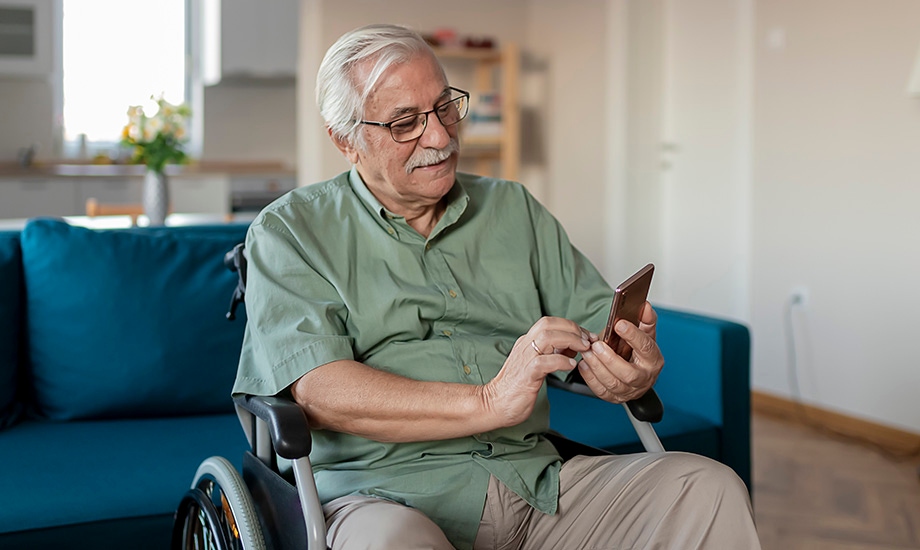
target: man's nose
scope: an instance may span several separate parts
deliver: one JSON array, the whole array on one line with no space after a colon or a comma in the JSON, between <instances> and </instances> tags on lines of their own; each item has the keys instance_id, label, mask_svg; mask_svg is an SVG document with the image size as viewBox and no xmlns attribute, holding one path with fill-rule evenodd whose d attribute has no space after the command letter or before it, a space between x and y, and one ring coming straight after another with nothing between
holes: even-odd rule
<instances>
[{"instance_id":1,"label":"man's nose","mask_svg":"<svg viewBox=\"0 0 920 550\"><path fill-rule=\"evenodd\" d=\"M444 126L434 112L428 114L426 127L422 135L419 140L420 147L442 149L449 144L451 137L449 133L448 128Z\"/></svg>"}]
</instances>

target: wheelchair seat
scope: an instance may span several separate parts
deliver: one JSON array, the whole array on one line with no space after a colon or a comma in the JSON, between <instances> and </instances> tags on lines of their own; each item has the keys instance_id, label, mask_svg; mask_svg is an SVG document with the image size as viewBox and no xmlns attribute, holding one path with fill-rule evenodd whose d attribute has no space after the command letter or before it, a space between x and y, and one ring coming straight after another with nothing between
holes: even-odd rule
<instances>
[{"instance_id":1,"label":"wheelchair seat","mask_svg":"<svg viewBox=\"0 0 920 550\"><path fill-rule=\"evenodd\" d=\"M309 550L326 549L325 519L316 489L309 457L312 445L309 423L303 408L288 398L243 395L234 398L235 407L251 449L244 454L242 475L224 457L211 457L202 462L195 474L190 488L181 499L175 517L171 546L174 550L203 548L249 550ZM661 419L664 410L653 389L644 396L625 405L628 416L648 452L662 452L663 448L650 423ZM226 317L233 321L238 306L245 302L246 272L247 263L244 244L240 243L225 255L224 264L239 276ZM599 455L610 453L565 438L557 433L545 433L564 460L577 455ZM581 381L564 382L549 376L547 382L557 388L592 396L593 392Z\"/></svg>"}]
</instances>

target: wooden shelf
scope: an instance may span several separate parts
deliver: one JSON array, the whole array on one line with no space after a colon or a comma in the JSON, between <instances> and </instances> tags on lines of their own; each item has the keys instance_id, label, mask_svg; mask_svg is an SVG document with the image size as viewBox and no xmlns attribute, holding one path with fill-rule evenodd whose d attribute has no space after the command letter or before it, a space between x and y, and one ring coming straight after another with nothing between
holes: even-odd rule
<instances>
[{"instance_id":1,"label":"wooden shelf","mask_svg":"<svg viewBox=\"0 0 920 550\"><path fill-rule=\"evenodd\" d=\"M442 59L457 59L491 63L500 62L503 53L497 49L455 48L445 48L437 47L433 49L436 55Z\"/></svg>"},{"instance_id":2,"label":"wooden shelf","mask_svg":"<svg viewBox=\"0 0 920 550\"><path fill-rule=\"evenodd\" d=\"M488 136L465 135L461 134L462 144L467 147L474 148L499 148L503 145L504 137L503 135Z\"/></svg>"},{"instance_id":3,"label":"wooden shelf","mask_svg":"<svg viewBox=\"0 0 920 550\"><path fill-rule=\"evenodd\" d=\"M461 141L463 148L463 154L471 157L475 160L477 172L483 175L494 176L517 181L520 163L520 131L519 86L520 56L518 46L514 43L507 43L500 49L434 48L435 53L441 60L455 63L472 64L474 83L470 91L474 96L479 93L498 93L500 98L501 126L501 133L494 135L464 135L461 122Z\"/></svg>"}]
</instances>

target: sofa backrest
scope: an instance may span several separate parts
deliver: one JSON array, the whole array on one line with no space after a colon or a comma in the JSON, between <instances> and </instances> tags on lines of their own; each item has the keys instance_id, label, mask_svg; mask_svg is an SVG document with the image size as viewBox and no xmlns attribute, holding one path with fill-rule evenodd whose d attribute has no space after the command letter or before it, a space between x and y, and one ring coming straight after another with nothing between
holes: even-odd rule
<instances>
[{"instance_id":1,"label":"sofa backrest","mask_svg":"<svg viewBox=\"0 0 920 550\"><path fill-rule=\"evenodd\" d=\"M18 230L0 232L0 429L15 422L22 407L22 403L17 393L21 340L22 286L20 237Z\"/></svg>"},{"instance_id":2,"label":"sofa backrest","mask_svg":"<svg viewBox=\"0 0 920 550\"><path fill-rule=\"evenodd\" d=\"M30 221L21 233L22 260L25 289L28 377L35 409L40 416L56 420L169 416L233 412L230 392L235 376L245 322L228 323L224 315L237 279L222 263L224 254L245 237L246 225L237 224L203 227L140 228L98 231L71 226L59 220L41 219Z\"/></svg>"}]
</instances>

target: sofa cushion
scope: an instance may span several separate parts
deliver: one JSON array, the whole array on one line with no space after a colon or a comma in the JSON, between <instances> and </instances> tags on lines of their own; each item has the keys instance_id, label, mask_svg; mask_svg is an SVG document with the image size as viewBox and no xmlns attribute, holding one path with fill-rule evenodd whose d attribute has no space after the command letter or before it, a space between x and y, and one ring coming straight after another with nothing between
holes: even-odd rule
<instances>
[{"instance_id":1,"label":"sofa cushion","mask_svg":"<svg viewBox=\"0 0 920 550\"><path fill-rule=\"evenodd\" d=\"M191 485L198 465L210 455L224 456L239 468L248 445L236 414L157 419L76 421L70 422L26 421L0 434L0 454L3 458L3 466L0 470L0 498L5 503L0 514L0 534L63 525L173 513L182 497Z\"/></svg>"},{"instance_id":2,"label":"sofa cushion","mask_svg":"<svg viewBox=\"0 0 920 550\"><path fill-rule=\"evenodd\" d=\"M224 316L237 277L223 266L223 255L245 237L246 225L229 225L205 230L192 228L160 228L98 231L69 225L59 220L42 219L30 221L22 232L22 258L26 292L28 347L37 413L52 419L148 417L233 412L230 392L235 375L245 321L228 322Z\"/></svg>"},{"instance_id":3,"label":"sofa cushion","mask_svg":"<svg viewBox=\"0 0 920 550\"><path fill-rule=\"evenodd\" d=\"M19 241L19 232L0 232L0 429L15 422L22 404L17 393L17 380L20 352L22 279L21 274L21 255Z\"/></svg>"}]
</instances>

